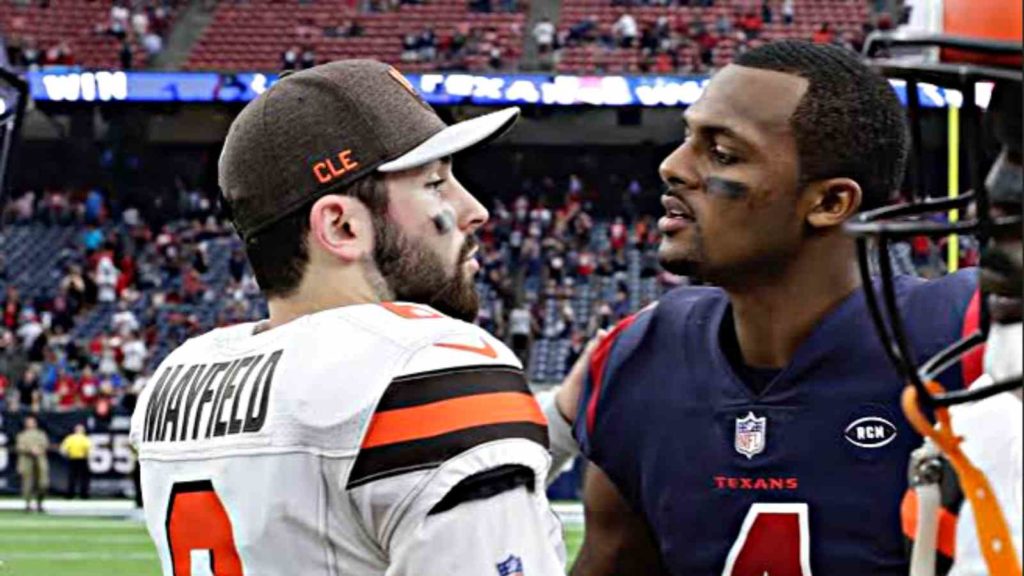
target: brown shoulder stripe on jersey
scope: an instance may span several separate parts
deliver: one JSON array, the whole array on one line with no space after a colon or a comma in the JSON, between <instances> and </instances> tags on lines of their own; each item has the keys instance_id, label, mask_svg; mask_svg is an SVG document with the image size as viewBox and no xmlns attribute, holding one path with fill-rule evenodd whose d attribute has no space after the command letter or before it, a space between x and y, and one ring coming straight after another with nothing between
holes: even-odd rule
<instances>
[{"instance_id":1,"label":"brown shoulder stripe on jersey","mask_svg":"<svg viewBox=\"0 0 1024 576\"><path fill-rule=\"evenodd\" d=\"M481 426L457 431L439 436L383 446L361 451L353 468L347 487L354 488L380 479L420 470L434 468L463 452L484 443L511 438L523 438L537 443L546 448L548 440L546 427L532 422L516 422Z\"/></svg>"},{"instance_id":2,"label":"brown shoulder stripe on jersey","mask_svg":"<svg viewBox=\"0 0 1024 576\"><path fill-rule=\"evenodd\" d=\"M547 424L520 371L510 367L482 367L478 366L433 372L395 379L380 403L367 431L348 483L350 488L381 478L434 467L464 451L483 443L509 438L523 438L547 447Z\"/></svg>"},{"instance_id":3,"label":"brown shoulder stripe on jersey","mask_svg":"<svg viewBox=\"0 0 1024 576\"><path fill-rule=\"evenodd\" d=\"M472 365L462 367L437 370L395 378L389 386L377 407L377 412L417 406L432 402L477 394L500 392L530 392L525 378L520 370L511 366L489 365Z\"/></svg>"}]
</instances>

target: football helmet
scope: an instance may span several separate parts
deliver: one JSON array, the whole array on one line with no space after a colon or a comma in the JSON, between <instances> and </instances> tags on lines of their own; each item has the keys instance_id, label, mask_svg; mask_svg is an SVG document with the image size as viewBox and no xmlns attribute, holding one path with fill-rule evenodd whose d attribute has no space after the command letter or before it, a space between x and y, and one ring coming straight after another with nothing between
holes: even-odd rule
<instances>
[{"instance_id":1,"label":"football helmet","mask_svg":"<svg viewBox=\"0 0 1024 576\"><path fill-rule=\"evenodd\" d=\"M919 169L923 164L920 85L926 83L955 90L945 104L963 107L949 118L965 136L971 192L940 199L928 197L922 186L921 169L914 170L913 197L906 203L865 212L847 225L847 231L856 236L858 260L871 316L889 358L908 383L903 396L903 408L909 422L928 440L910 467L910 482L918 496L918 523L911 566L911 575L934 574L940 461L944 459L954 471L963 494L972 505L977 540L988 572L994 576L1021 576L1021 565L1008 524L987 476L969 459L953 426L949 407L977 401L1022 387L1019 344L1010 348L999 344L1014 341L1006 327L1020 328L1022 314L1022 201L1024 197L1024 175L1021 165L1021 79L1020 2L1015 2L1018 18L1004 18L1018 26L1009 41L937 35L912 37L877 34L865 46L869 56L879 50L896 52L912 46L957 59L957 63L884 60L875 63L884 74L905 81L913 160ZM930 359L915 359L897 305L892 261L887 256L891 243L921 236L934 238L967 234L976 237L981 253L980 291L977 299L977 326L966 330L964 337ZM982 346L998 346L985 353L986 372L966 390L945 391L935 378L953 367L981 366ZM983 128L986 124L1001 148L990 168L984 151ZM980 91L991 86L986 115L982 116ZM878 251L877 282L871 256L872 243ZM1017 355L1000 364L989 360L1001 355ZM950 3L946 5L975 8L984 3ZM960 155L953 145L949 155Z\"/></svg>"},{"instance_id":2,"label":"football helmet","mask_svg":"<svg viewBox=\"0 0 1024 576\"><path fill-rule=\"evenodd\" d=\"M960 117L969 165L971 192L948 198L928 198L921 188L921 170L915 170L911 201L862 213L845 227L857 240L858 260L865 286L880 288L864 290L873 321L890 360L914 389L921 404L929 410L974 401L1017 388L1024 384L1019 374L982 387L946 392L932 385L936 377L973 354L979 354L988 337L991 318L989 294L981 293L978 327L931 359L915 359L897 305L893 266L889 258L878 258L876 278L871 249L873 244L879 254L887 254L891 244L920 236L938 238L953 235L973 235L981 248L983 266L1001 266L1005 284L1016 281L1016 296L1020 297L1019 255L1016 273L997 240L1009 237L1019 240L1021 232L1020 100L1022 75L1019 66L1022 49L1021 42L968 39L946 36L899 37L892 35L874 35L866 45L867 54L914 46L956 51L978 61L989 55L996 61L1017 58L1018 67L1014 69L971 63L907 63L895 60L882 60L874 63L887 76L904 80L912 145L911 162L923 163L920 88L924 83L956 90L962 97ZM1003 148L985 178L988 161L983 152L983 120L979 92L992 85L987 121L995 127ZM1013 123L1011 116L1016 115L1016 137L1001 135L998 129ZM967 217L958 220L946 217L950 210L958 210Z\"/></svg>"}]
</instances>

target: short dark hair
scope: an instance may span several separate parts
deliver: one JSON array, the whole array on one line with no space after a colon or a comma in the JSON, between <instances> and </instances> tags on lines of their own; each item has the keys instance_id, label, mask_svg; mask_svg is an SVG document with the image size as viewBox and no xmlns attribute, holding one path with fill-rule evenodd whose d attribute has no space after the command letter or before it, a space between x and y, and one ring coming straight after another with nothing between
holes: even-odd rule
<instances>
[{"instance_id":1,"label":"short dark hair","mask_svg":"<svg viewBox=\"0 0 1024 576\"><path fill-rule=\"evenodd\" d=\"M733 61L736 65L797 75L808 80L809 86L790 120L798 147L801 184L833 177L849 177L861 186L863 194L860 210L869 210L885 205L902 184L908 153L908 138L906 120L901 103L887 80L869 67L853 52L837 46L819 45L804 41L787 40L767 44L742 54Z\"/></svg>"},{"instance_id":2,"label":"short dark hair","mask_svg":"<svg viewBox=\"0 0 1024 576\"><path fill-rule=\"evenodd\" d=\"M300 286L309 261L309 253L307 239L310 230L309 211L319 198L316 198L271 225L248 240L245 245L246 254L261 291L266 298L283 298L293 295ZM345 189L330 193L357 198L367 206L373 215L383 215L388 206L388 194L383 175L375 173L355 182Z\"/></svg>"}]
</instances>

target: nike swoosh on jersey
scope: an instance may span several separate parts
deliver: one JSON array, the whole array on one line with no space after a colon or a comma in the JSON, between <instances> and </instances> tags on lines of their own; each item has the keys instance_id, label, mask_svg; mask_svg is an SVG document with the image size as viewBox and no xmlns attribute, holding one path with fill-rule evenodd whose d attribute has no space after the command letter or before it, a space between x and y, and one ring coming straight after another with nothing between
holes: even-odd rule
<instances>
[{"instance_id":1,"label":"nike swoosh on jersey","mask_svg":"<svg viewBox=\"0 0 1024 576\"><path fill-rule=\"evenodd\" d=\"M450 343L435 343L434 346L439 347L453 349L478 354L495 360L498 356L497 351L482 337L479 338L483 346L475 346L466 344Z\"/></svg>"}]
</instances>

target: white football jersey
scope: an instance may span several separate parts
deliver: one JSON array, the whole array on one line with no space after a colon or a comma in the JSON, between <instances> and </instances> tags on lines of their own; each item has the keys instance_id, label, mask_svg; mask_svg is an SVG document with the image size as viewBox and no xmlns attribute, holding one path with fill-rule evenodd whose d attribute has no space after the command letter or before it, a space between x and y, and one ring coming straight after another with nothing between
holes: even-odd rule
<instances>
[{"instance_id":1,"label":"white football jersey","mask_svg":"<svg viewBox=\"0 0 1024 576\"><path fill-rule=\"evenodd\" d=\"M977 402L955 406L950 409L953 430L964 439L961 447L966 456L985 474L995 494L1008 525L1018 559L1022 559L1022 518L1020 512L1024 504L1024 437L1024 412L1019 391L1000 394ZM1022 369L1022 324L1010 325L992 324L984 359L985 373L972 387L984 386L996 381L1021 375ZM957 521L955 561L949 576L986 576L989 572L983 557L975 526L975 516L970 502L965 499Z\"/></svg>"},{"instance_id":2,"label":"white football jersey","mask_svg":"<svg viewBox=\"0 0 1024 576\"><path fill-rule=\"evenodd\" d=\"M559 524L545 496L544 481L550 465L545 418L528 389L518 360L505 346L474 325L451 319L426 306L398 303L347 306L306 316L259 334L254 323L219 329L187 342L167 356L140 397L132 421L132 440L139 452L147 526L159 552L164 574L351 576L364 575L564 575L564 548Z\"/></svg>"}]
</instances>

